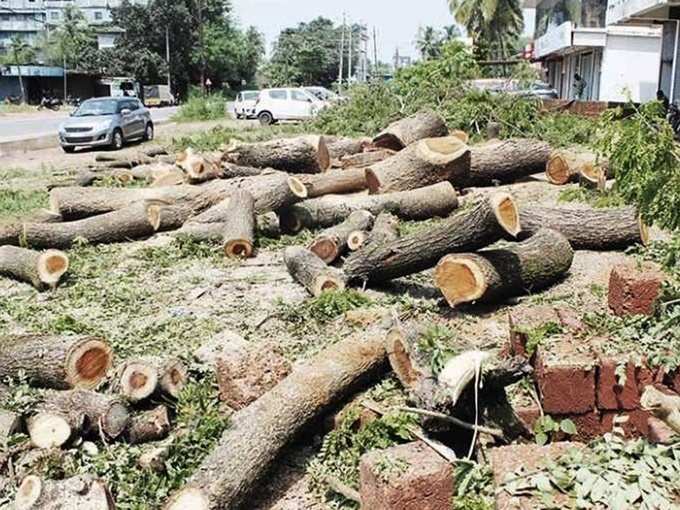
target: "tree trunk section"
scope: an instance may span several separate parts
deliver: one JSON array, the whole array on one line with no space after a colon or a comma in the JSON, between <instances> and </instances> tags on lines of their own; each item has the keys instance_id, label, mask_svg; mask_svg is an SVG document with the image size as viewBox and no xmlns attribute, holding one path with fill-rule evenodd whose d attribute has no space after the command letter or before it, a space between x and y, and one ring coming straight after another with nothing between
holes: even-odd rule
<instances>
[{"instance_id":1,"label":"tree trunk section","mask_svg":"<svg viewBox=\"0 0 680 510\"><path fill-rule=\"evenodd\" d=\"M341 194L361 191L367 189L366 173L364 169L356 168L344 170L334 170L326 172L322 174L311 174L292 176L288 179L289 186L293 194L302 199L309 198L313 198L329 194Z\"/></svg>"},{"instance_id":2,"label":"tree trunk section","mask_svg":"<svg viewBox=\"0 0 680 510\"><path fill-rule=\"evenodd\" d=\"M128 441L132 444L138 444L161 440L165 438L169 433L171 426L167 407L161 404L160 406L138 414L132 417L128 426L126 434Z\"/></svg>"},{"instance_id":3,"label":"tree trunk section","mask_svg":"<svg viewBox=\"0 0 680 510\"><path fill-rule=\"evenodd\" d=\"M8 377L16 378L22 372L32 386L59 389L82 388L88 389L94 388L105 378L111 366L113 353L109 345L99 338L91 337L31 335L0 336L0 377L4 379Z\"/></svg>"},{"instance_id":4,"label":"tree trunk section","mask_svg":"<svg viewBox=\"0 0 680 510\"><path fill-rule=\"evenodd\" d=\"M581 148L574 149L554 151L551 155L545 169L545 173L549 182L556 185L562 185L579 180L581 175L585 176L589 181L597 183L605 182L608 175L608 161L600 159L595 153Z\"/></svg>"},{"instance_id":5,"label":"tree trunk section","mask_svg":"<svg viewBox=\"0 0 680 510\"><path fill-rule=\"evenodd\" d=\"M467 145L454 136L424 139L407 147L392 157L370 167L365 170L367 184L371 193L385 193L417 189L444 181L449 181L455 186L466 181L470 170L470 151Z\"/></svg>"},{"instance_id":6,"label":"tree trunk section","mask_svg":"<svg viewBox=\"0 0 680 510\"><path fill-rule=\"evenodd\" d=\"M239 165L263 168L272 168L291 173L319 173L328 169L330 165L330 157L328 148L323 137L319 136L301 136L301 137L281 139L250 144L242 144L227 150L223 155L223 160Z\"/></svg>"},{"instance_id":7,"label":"tree trunk section","mask_svg":"<svg viewBox=\"0 0 680 510\"><path fill-rule=\"evenodd\" d=\"M347 156L351 156L363 152L371 143L370 138L362 138L358 139L346 137L325 137L326 144L328 148L329 154L331 161L337 161Z\"/></svg>"},{"instance_id":8,"label":"tree trunk section","mask_svg":"<svg viewBox=\"0 0 680 510\"><path fill-rule=\"evenodd\" d=\"M166 358L155 356L147 356L128 360L117 369L117 378L114 389L132 402L138 402L160 393L173 398L177 398L184 387L188 376L187 368L182 361L176 358Z\"/></svg>"},{"instance_id":9,"label":"tree trunk section","mask_svg":"<svg viewBox=\"0 0 680 510\"><path fill-rule=\"evenodd\" d=\"M18 489L14 503L16 510L31 510L35 509L46 510L114 510L115 506L108 488L104 482L88 475L81 475L63 480L51 480L43 479L35 475L28 475L22 482Z\"/></svg>"},{"instance_id":10,"label":"tree trunk section","mask_svg":"<svg viewBox=\"0 0 680 510\"><path fill-rule=\"evenodd\" d=\"M646 410L650 411L654 416L663 421L676 433L680 435L680 396L674 395L669 395L662 392L652 386L646 386L641 399L641 406Z\"/></svg>"},{"instance_id":11,"label":"tree trunk section","mask_svg":"<svg viewBox=\"0 0 680 510\"><path fill-rule=\"evenodd\" d=\"M202 463L183 489L177 492L166 506L166 510L194 509L199 510L235 509L247 502L247 497L269 467L278 457L284 447L313 419L383 371L385 367L385 350L382 337L378 335L368 336L364 339L348 338L324 350L306 364L295 369L289 376L267 393L247 407L232 416L232 426L226 430L216 448Z\"/></svg>"},{"instance_id":12,"label":"tree trunk section","mask_svg":"<svg viewBox=\"0 0 680 510\"><path fill-rule=\"evenodd\" d=\"M240 190L233 193L230 197L230 213L225 220L223 227L223 249L226 256L230 258L246 258L254 256L255 223L254 200L251 194L246 191Z\"/></svg>"},{"instance_id":13,"label":"tree trunk section","mask_svg":"<svg viewBox=\"0 0 680 510\"><path fill-rule=\"evenodd\" d=\"M573 259L573 251L567 239L560 233L554 230L542 229L526 241L498 249L481 251L475 254L453 254L445 256L436 267L434 279L436 285L441 291L451 307L464 303L498 301L509 297L533 292L546 287L560 280L570 269Z\"/></svg>"},{"instance_id":14,"label":"tree trunk section","mask_svg":"<svg viewBox=\"0 0 680 510\"><path fill-rule=\"evenodd\" d=\"M43 209L22 220L4 223L0 223L0 245L7 245L20 246L22 243L23 223L57 223L62 221L61 215L57 213Z\"/></svg>"},{"instance_id":15,"label":"tree trunk section","mask_svg":"<svg viewBox=\"0 0 680 510\"><path fill-rule=\"evenodd\" d=\"M539 140L516 138L504 140L492 140L482 144L471 146L471 164L469 176L464 183L465 187L484 186L515 182L519 179L538 173L544 172L550 156L550 145Z\"/></svg>"},{"instance_id":16,"label":"tree trunk section","mask_svg":"<svg viewBox=\"0 0 680 510\"><path fill-rule=\"evenodd\" d=\"M373 139L373 143L376 147L383 148L399 151L411 144L423 139L428 138L444 137L448 135L448 129L443 118L437 114L431 111L424 111L402 119L391 124Z\"/></svg>"},{"instance_id":17,"label":"tree trunk section","mask_svg":"<svg viewBox=\"0 0 680 510\"><path fill-rule=\"evenodd\" d=\"M312 242L309 247L309 250L316 254L323 261L328 264L332 263L342 255L347 247L349 237L354 231L359 230L361 231L369 229L372 225L375 217L368 211L361 210L352 212L345 221L320 233Z\"/></svg>"},{"instance_id":18,"label":"tree trunk section","mask_svg":"<svg viewBox=\"0 0 680 510\"><path fill-rule=\"evenodd\" d=\"M496 193L444 220L437 225L384 244L370 244L350 255L342 268L349 281L367 281L378 282L413 274L435 266L440 259L448 253L475 250L493 243L505 236L516 236L520 230L519 215L513 198L508 193Z\"/></svg>"},{"instance_id":19,"label":"tree trunk section","mask_svg":"<svg viewBox=\"0 0 680 510\"><path fill-rule=\"evenodd\" d=\"M446 181L438 184L415 190L377 195L366 195L360 194L347 196L337 195L327 195L298 203L279 212L282 229L287 232L296 233L305 228L327 228L342 222L352 212L358 210L366 210L376 215L386 211L390 212L405 220L422 220L434 217L445 217L458 207L458 198L453 186Z\"/></svg>"},{"instance_id":20,"label":"tree trunk section","mask_svg":"<svg viewBox=\"0 0 680 510\"><path fill-rule=\"evenodd\" d=\"M366 244L385 244L396 240L399 236L399 221L397 217L388 212L383 212L377 216L373 228L368 235L366 242Z\"/></svg>"},{"instance_id":21,"label":"tree trunk section","mask_svg":"<svg viewBox=\"0 0 680 510\"><path fill-rule=\"evenodd\" d=\"M306 249L301 247L288 247L284 252L284 261L291 276L308 290L310 294L316 297L327 291L343 290L345 287L345 280L342 272L334 268L327 266L317 255Z\"/></svg>"},{"instance_id":22,"label":"tree trunk section","mask_svg":"<svg viewBox=\"0 0 680 510\"><path fill-rule=\"evenodd\" d=\"M341 168L345 169L356 168L365 168L383 161L393 156L397 152L389 149L380 149L376 150L373 150L341 158L340 163Z\"/></svg>"},{"instance_id":23,"label":"tree trunk section","mask_svg":"<svg viewBox=\"0 0 680 510\"><path fill-rule=\"evenodd\" d=\"M224 228L224 221L206 222L200 222L192 220L184 224L181 229L177 230L175 235L188 238L198 242L221 242L223 238ZM275 239L281 237L281 231L278 214L272 212L256 216L255 221L255 226L257 234L264 237Z\"/></svg>"},{"instance_id":24,"label":"tree trunk section","mask_svg":"<svg viewBox=\"0 0 680 510\"><path fill-rule=\"evenodd\" d=\"M219 160L219 155L216 159L208 155L195 153L191 147L189 147L177 155L176 161L176 165L183 170L188 181L193 184L199 183L219 178L223 175Z\"/></svg>"},{"instance_id":25,"label":"tree trunk section","mask_svg":"<svg viewBox=\"0 0 680 510\"><path fill-rule=\"evenodd\" d=\"M541 228L547 228L559 231L568 239L573 249L578 250L617 250L636 244L646 245L648 241L648 230L640 218L636 208L631 206L616 208L599 209L587 207L581 207L577 209L561 207L548 207L530 206L521 208L520 215L523 236L536 234Z\"/></svg>"},{"instance_id":26,"label":"tree trunk section","mask_svg":"<svg viewBox=\"0 0 680 510\"><path fill-rule=\"evenodd\" d=\"M0 246L0 273L18 280L29 283L39 290L56 287L63 275L67 272L69 265L69 259L65 253L55 250L48 250L44 252L39 252L13 246Z\"/></svg>"}]
</instances>

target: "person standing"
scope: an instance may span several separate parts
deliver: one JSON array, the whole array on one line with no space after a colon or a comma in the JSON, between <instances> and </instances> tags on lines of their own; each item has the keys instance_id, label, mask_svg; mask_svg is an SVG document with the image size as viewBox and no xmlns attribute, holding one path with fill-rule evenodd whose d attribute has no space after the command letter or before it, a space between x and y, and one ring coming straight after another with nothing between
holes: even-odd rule
<instances>
[{"instance_id":1,"label":"person standing","mask_svg":"<svg viewBox=\"0 0 680 510\"><path fill-rule=\"evenodd\" d=\"M585 92L587 87L587 83L578 73L574 73L574 92L576 100L584 100Z\"/></svg>"}]
</instances>

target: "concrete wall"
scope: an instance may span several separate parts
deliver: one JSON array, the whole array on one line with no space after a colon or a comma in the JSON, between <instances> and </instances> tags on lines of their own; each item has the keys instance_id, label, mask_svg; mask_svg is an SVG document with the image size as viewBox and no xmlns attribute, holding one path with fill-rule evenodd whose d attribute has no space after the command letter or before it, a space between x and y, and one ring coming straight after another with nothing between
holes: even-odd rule
<instances>
[{"instance_id":1,"label":"concrete wall","mask_svg":"<svg viewBox=\"0 0 680 510\"><path fill-rule=\"evenodd\" d=\"M660 63L661 37L652 37L621 35L610 34L607 38L607 43L602 59L600 101L618 101L623 102L630 99L636 102L645 102L655 98L658 85Z\"/></svg>"}]
</instances>

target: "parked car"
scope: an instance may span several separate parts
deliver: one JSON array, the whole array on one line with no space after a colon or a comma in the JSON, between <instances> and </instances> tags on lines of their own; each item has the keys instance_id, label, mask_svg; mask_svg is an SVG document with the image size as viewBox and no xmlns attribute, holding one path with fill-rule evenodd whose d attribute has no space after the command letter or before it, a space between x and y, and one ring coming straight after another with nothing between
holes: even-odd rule
<instances>
[{"instance_id":1,"label":"parked car","mask_svg":"<svg viewBox=\"0 0 680 510\"><path fill-rule=\"evenodd\" d=\"M323 101L329 103L335 103L343 101L345 98L330 90L324 87L316 86L309 87L303 87L304 90L310 93L315 96L318 100Z\"/></svg>"},{"instance_id":2,"label":"parked car","mask_svg":"<svg viewBox=\"0 0 680 510\"><path fill-rule=\"evenodd\" d=\"M282 120L304 120L312 118L317 115L319 111L328 104L319 100L313 95L301 88L277 88L275 89L266 89L261 91L255 105L255 117L259 120L262 125L269 125Z\"/></svg>"},{"instance_id":3,"label":"parked car","mask_svg":"<svg viewBox=\"0 0 680 510\"><path fill-rule=\"evenodd\" d=\"M250 90L248 91L242 91L237 95L234 106L234 112L237 119L245 118L246 119L255 117L255 105L260 93L259 91L254 91Z\"/></svg>"},{"instance_id":4,"label":"parked car","mask_svg":"<svg viewBox=\"0 0 680 510\"><path fill-rule=\"evenodd\" d=\"M157 106L170 106L175 104L175 100L168 85L158 84L160 85L148 85L143 87L144 95L144 103L146 107Z\"/></svg>"},{"instance_id":5,"label":"parked car","mask_svg":"<svg viewBox=\"0 0 680 510\"><path fill-rule=\"evenodd\" d=\"M154 127L149 110L143 106L137 98L119 97L107 97L90 99L83 102L59 128L60 145L65 152L70 153L74 152L77 147L97 147L108 146L116 150L121 149L127 141L135 139L152 140L154 136Z\"/></svg>"},{"instance_id":6,"label":"parked car","mask_svg":"<svg viewBox=\"0 0 680 510\"><path fill-rule=\"evenodd\" d=\"M486 90L492 93L503 93L525 97L533 97L541 99L558 99L558 92L548 84L541 81L534 81L527 84L514 79L500 78L493 78L491 79L483 79L471 80L469 83L475 88L479 90Z\"/></svg>"}]
</instances>

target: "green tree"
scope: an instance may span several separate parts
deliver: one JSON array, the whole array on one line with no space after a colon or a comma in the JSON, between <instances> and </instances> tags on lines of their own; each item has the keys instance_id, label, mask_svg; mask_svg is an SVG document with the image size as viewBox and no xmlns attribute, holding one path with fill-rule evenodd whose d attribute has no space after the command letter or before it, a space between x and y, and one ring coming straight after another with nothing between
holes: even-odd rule
<instances>
[{"instance_id":1,"label":"green tree","mask_svg":"<svg viewBox=\"0 0 680 510\"><path fill-rule=\"evenodd\" d=\"M426 60L439 57L443 41L442 34L432 26L427 26L419 29L416 42L416 46L423 59Z\"/></svg>"},{"instance_id":2,"label":"green tree","mask_svg":"<svg viewBox=\"0 0 680 510\"><path fill-rule=\"evenodd\" d=\"M44 40L42 44L45 57L47 61L55 65L64 65L68 69L83 71L98 71L98 60L96 38L93 29L89 25L83 13L74 5L68 5L63 12L63 18L61 22Z\"/></svg>"},{"instance_id":3,"label":"green tree","mask_svg":"<svg viewBox=\"0 0 680 510\"><path fill-rule=\"evenodd\" d=\"M26 96L22 73L21 66L29 63L35 54L34 48L33 48L22 38L18 35L14 35L10 41L9 46L9 52L10 62L17 67L21 94L21 102L26 103Z\"/></svg>"}]
</instances>

